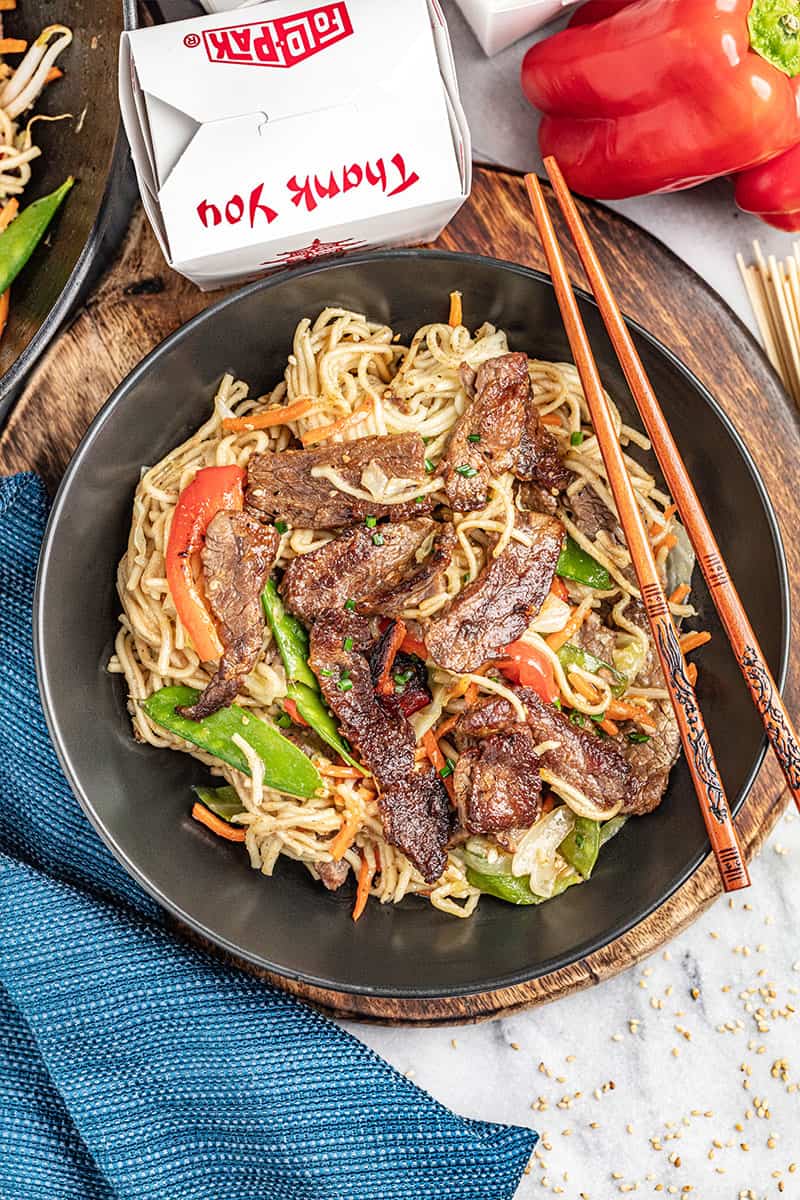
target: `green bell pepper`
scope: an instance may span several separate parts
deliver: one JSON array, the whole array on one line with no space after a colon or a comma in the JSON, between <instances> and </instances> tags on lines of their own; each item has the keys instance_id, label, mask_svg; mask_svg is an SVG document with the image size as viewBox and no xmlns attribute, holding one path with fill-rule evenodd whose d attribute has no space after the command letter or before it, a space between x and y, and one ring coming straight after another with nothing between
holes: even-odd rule
<instances>
[{"instance_id":1,"label":"green bell pepper","mask_svg":"<svg viewBox=\"0 0 800 1200\"><path fill-rule=\"evenodd\" d=\"M236 733L255 750L264 765L264 783L269 788L303 798L313 797L323 786L321 777L311 761L301 750L269 724L236 705L221 709L197 722L185 717L176 711L178 707L189 706L196 702L200 693L195 689L183 686L164 687L141 702L142 708L155 723L249 776L251 772L246 755L232 739Z\"/></svg>"},{"instance_id":2,"label":"green bell pepper","mask_svg":"<svg viewBox=\"0 0 800 1200\"><path fill-rule=\"evenodd\" d=\"M203 805L220 818L230 823L233 817L245 810L241 799L235 789L229 785L214 788L203 786L194 786L192 790Z\"/></svg>"},{"instance_id":3,"label":"green bell pepper","mask_svg":"<svg viewBox=\"0 0 800 1200\"><path fill-rule=\"evenodd\" d=\"M610 590L613 585L611 577L606 569L580 547L571 537L567 536L564 548L561 553L556 568L556 574L563 577L586 585L598 590Z\"/></svg>"},{"instance_id":4,"label":"green bell pepper","mask_svg":"<svg viewBox=\"0 0 800 1200\"><path fill-rule=\"evenodd\" d=\"M44 235L50 223L67 193L74 184L74 178L70 175L57 190L33 202L22 211L0 235L0 295L6 290L26 264Z\"/></svg>"}]
</instances>

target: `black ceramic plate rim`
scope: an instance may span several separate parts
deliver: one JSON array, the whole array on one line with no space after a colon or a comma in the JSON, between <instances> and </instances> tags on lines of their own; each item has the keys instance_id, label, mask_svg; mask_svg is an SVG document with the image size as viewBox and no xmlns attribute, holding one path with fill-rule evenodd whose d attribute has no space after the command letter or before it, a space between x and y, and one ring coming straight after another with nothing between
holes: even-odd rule
<instances>
[{"instance_id":1,"label":"black ceramic plate rim","mask_svg":"<svg viewBox=\"0 0 800 1200\"><path fill-rule=\"evenodd\" d=\"M141 887L176 919L235 957L249 961L277 976L343 994L354 994L396 999L426 999L475 995L526 983L576 963L610 944L642 922L667 901L697 870L711 851L708 839L653 903L615 926L610 935L579 942L567 953L545 960L534 973L524 970L482 981L481 986L468 985L434 989L410 987L381 988L355 984L347 985L292 968L247 951L199 921L156 887L107 831L72 767L69 752L61 737L49 688L47 667L42 649L46 617L44 597L52 541L71 487L94 440L131 385L148 372L172 346L229 305L256 291L268 291L285 281L349 265L427 257L488 265L552 287L550 275L515 263L486 256L434 250L402 249L369 252L280 272L236 291L188 321L159 344L122 380L90 424L70 462L55 497L45 531L37 572L33 611L33 634L36 674L48 730L64 773L87 818L109 850ZM728 432L748 470L768 521L776 560L781 603L780 661L776 680L781 691L785 683L789 661L790 595L787 562L775 511L749 450L728 416L705 386L673 352L628 315L625 323L664 356L699 394ZM764 735L740 793L730 802L734 814L739 812L755 780L767 750L767 739ZM576 295L596 308L594 297L576 287Z\"/></svg>"}]
</instances>

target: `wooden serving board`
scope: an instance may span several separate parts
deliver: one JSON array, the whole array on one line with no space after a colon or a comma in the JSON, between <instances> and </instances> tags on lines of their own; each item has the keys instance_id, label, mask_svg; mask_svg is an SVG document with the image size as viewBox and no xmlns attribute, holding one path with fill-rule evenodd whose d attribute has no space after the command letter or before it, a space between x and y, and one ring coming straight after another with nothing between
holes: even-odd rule
<instances>
[{"instance_id":1,"label":"wooden serving board","mask_svg":"<svg viewBox=\"0 0 800 1200\"><path fill-rule=\"evenodd\" d=\"M796 493L800 455L800 418L754 340L716 294L666 248L626 220L597 205L582 202L581 209L622 307L667 345L708 385L744 436L777 509L785 539L793 601L795 646L800 638L800 543L794 535L798 512ZM195 314L219 299L222 293L205 294L167 268L142 213L136 213L118 259L69 329L60 336L35 372L0 438L0 472L38 470L53 491L90 420L124 376L161 340ZM720 894L714 861L709 859L690 881L648 919L604 949L563 970L521 985L469 997L398 1001L334 992L267 975L279 986L337 1015L372 1021L441 1023L468 1022L546 1002L599 982L638 962L683 930ZM436 244L440 249L488 254L540 268L545 267L519 175L479 167L476 171L472 197ZM769 756L736 823L748 858L755 854L790 800L781 775ZM800 698L800 666L795 657L785 693L791 711L797 711ZM573 252L568 254L574 280L584 279Z\"/></svg>"}]
</instances>

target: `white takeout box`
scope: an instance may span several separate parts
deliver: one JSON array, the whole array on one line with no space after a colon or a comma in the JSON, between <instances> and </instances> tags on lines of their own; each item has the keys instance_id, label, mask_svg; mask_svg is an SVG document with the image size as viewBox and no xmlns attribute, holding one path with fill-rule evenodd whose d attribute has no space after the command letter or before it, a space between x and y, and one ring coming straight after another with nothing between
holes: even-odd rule
<instances>
[{"instance_id":1,"label":"white takeout box","mask_svg":"<svg viewBox=\"0 0 800 1200\"><path fill-rule=\"evenodd\" d=\"M460 100L447 28L437 0L341 0L309 6L309 0L274 0L240 10L123 33L120 57L120 101L145 209L169 264L206 290L285 265L351 249L434 239L466 199L471 183L470 138Z\"/></svg>"},{"instance_id":2,"label":"white takeout box","mask_svg":"<svg viewBox=\"0 0 800 1200\"><path fill-rule=\"evenodd\" d=\"M566 9L575 7L577 0L456 0L486 54L492 56L532 32L551 21ZM208 0L212 3L231 3L231 0Z\"/></svg>"}]
</instances>

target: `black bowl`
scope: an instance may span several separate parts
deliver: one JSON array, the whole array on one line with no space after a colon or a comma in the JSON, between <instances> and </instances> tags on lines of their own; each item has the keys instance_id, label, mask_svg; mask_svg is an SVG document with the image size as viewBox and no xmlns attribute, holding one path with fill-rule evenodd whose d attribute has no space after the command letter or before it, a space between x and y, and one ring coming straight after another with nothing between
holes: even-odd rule
<instances>
[{"instance_id":1,"label":"black bowl","mask_svg":"<svg viewBox=\"0 0 800 1200\"><path fill-rule=\"evenodd\" d=\"M356 927L349 918L353 894L328 894L297 864L281 861L271 881L250 869L242 847L224 844L190 819L190 784L206 778L205 768L188 757L133 742L121 680L105 671L117 626L116 565L127 541L131 501L141 465L157 461L204 420L221 374L228 369L261 392L280 378L296 322L330 304L348 306L390 324L406 337L425 322L442 319L450 289L459 288L465 296L465 320L472 328L487 319L507 330L511 346L550 360L570 358L550 280L537 272L494 260L434 252L401 251L368 255L279 275L239 292L196 318L162 344L119 387L90 428L67 471L50 520L41 559L35 610L35 632L40 685L51 732L69 780L92 823L129 872L171 912L221 946L273 971L332 989L400 997L468 993L520 982L565 966L598 949L643 919L689 877L709 851L686 765L676 765L664 802L654 815L631 821L604 852L592 881L539 908L514 908L485 897L472 920L452 919L413 897L398 907L370 904ZM773 671L782 682L787 662L788 596L785 562L774 514L747 450L714 400L678 360L644 331L633 325L637 344ZM742 804L764 754L763 732L699 574L696 591L701 623L715 635L702 654L699 695L734 809ZM592 301L580 302L605 383L629 420L635 419L626 386Z\"/></svg>"}]
</instances>

